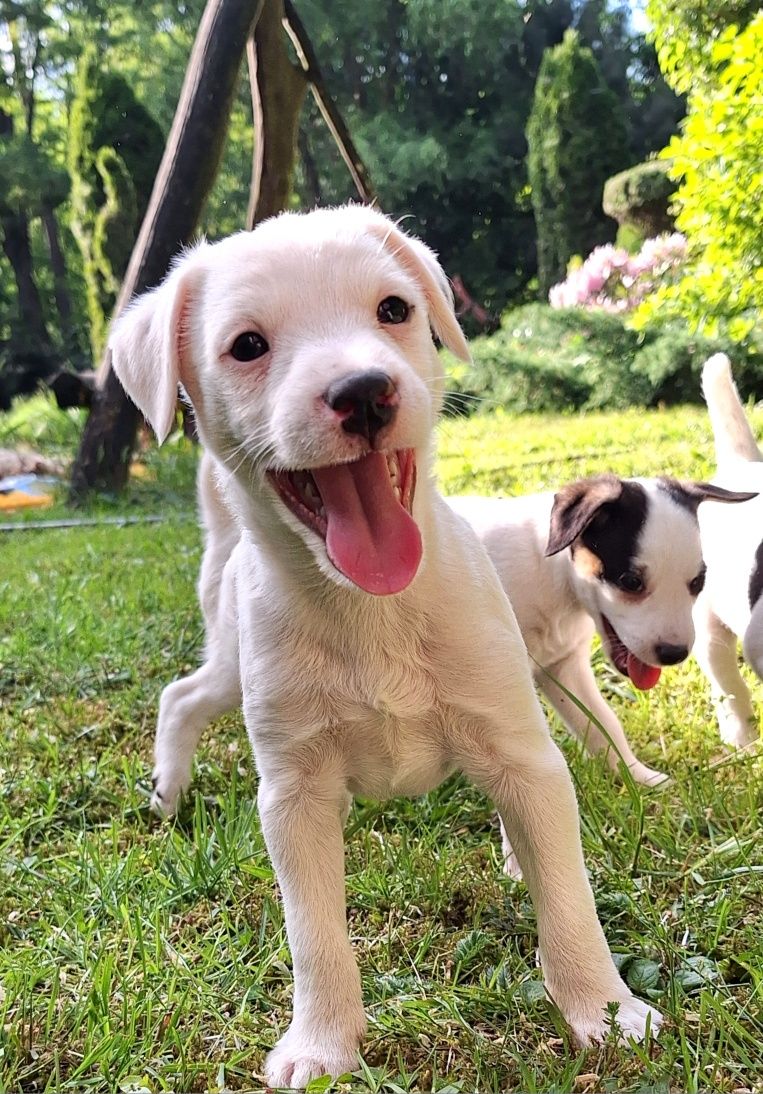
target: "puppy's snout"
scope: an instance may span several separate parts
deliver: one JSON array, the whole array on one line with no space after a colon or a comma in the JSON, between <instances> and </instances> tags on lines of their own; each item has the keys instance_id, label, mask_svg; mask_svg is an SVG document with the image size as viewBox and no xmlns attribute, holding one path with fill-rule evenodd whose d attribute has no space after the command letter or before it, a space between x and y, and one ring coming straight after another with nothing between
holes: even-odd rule
<instances>
[{"instance_id":1,"label":"puppy's snout","mask_svg":"<svg viewBox=\"0 0 763 1094\"><path fill-rule=\"evenodd\" d=\"M347 375L333 382L323 394L324 401L342 419L342 427L345 432L364 436L371 444L380 430L394 419L399 401L399 395L391 378L382 370L364 370Z\"/></svg>"},{"instance_id":2,"label":"puppy's snout","mask_svg":"<svg viewBox=\"0 0 763 1094\"><path fill-rule=\"evenodd\" d=\"M664 643L658 643L655 647L656 657L661 665L673 665L683 661L688 655L689 651L687 646Z\"/></svg>"}]
</instances>

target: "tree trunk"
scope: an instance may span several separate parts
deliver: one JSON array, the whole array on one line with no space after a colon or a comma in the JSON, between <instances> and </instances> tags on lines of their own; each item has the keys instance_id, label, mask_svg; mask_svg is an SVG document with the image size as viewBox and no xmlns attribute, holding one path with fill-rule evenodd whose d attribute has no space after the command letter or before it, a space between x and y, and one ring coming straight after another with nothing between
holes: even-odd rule
<instances>
[{"instance_id":1,"label":"tree trunk","mask_svg":"<svg viewBox=\"0 0 763 1094\"><path fill-rule=\"evenodd\" d=\"M54 296L67 354L77 356L80 350L72 322L72 308L67 279L65 258L61 247L58 224L54 210L46 205L42 212L42 220L47 239L54 282Z\"/></svg>"},{"instance_id":2,"label":"tree trunk","mask_svg":"<svg viewBox=\"0 0 763 1094\"><path fill-rule=\"evenodd\" d=\"M307 134L304 127L300 127L298 138L298 149L304 175L305 186L313 206L318 206L322 201L322 191L319 172L311 150Z\"/></svg>"},{"instance_id":3,"label":"tree trunk","mask_svg":"<svg viewBox=\"0 0 763 1094\"><path fill-rule=\"evenodd\" d=\"M134 294L159 283L168 269L171 258L192 238L219 166L244 47L260 11L261 0L208 0L196 37L172 127L148 207L115 308L117 315ZM111 368L108 349L99 371L99 387L83 436L73 470L70 499L75 503L93 489L119 490L125 485L140 414L127 397Z\"/></svg>"},{"instance_id":4,"label":"tree trunk","mask_svg":"<svg viewBox=\"0 0 763 1094\"><path fill-rule=\"evenodd\" d=\"M255 132L252 181L246 227L251 229L259 222L283 210L288 203L295 160L299 119L307 85L304 75L289 62L283 30L284 11L283 0L264 0L262 10L247 48Z\"/></svg>"},{"instance_id":5,"label":"tree trunk","mask_svg":"<svg viewBox=\"0 0 763 1094\"><path fill-rule=\"evenodd\" d=\"M19 313L21 324L20 337L33 342L36 347L48 347L50 343L44 319L42 304L37 286L34 278L28 220L24 214L12 212L6 209L0 216L3 236L3 249L12 268L17 288Z\"/></svg>"},{"instance_id":6,"label":"tree trunk","mask_svg":"<svg viewBox=\"0 0 763 1094\"><path fill-rule=\"evenodd\" d=\"M19 334L22 341L27 341L37 349L50 347L49 335L45 324L42 303L34 277L28 218L23 212L18 212L0 202L0 226L3 236L2 245L12 269L17 291L20 326ZM7 111L0 109L0 139L14 137L14 119Z\"/></svg>"},{"instance_id":7,"label":"tree trunk","mask_svg":"<svg viewBox=\"0 0 763 1094\"><path fill-rule=\"evenodd\" d=\"M371 204L375 201L375 195L368 171L353 141L346 125L327 90L317 58L303 24L290 0L284 0L284 25L291 39L314 98L353 180L358 194L363 202Z\"/></svg>"}]
</instances>

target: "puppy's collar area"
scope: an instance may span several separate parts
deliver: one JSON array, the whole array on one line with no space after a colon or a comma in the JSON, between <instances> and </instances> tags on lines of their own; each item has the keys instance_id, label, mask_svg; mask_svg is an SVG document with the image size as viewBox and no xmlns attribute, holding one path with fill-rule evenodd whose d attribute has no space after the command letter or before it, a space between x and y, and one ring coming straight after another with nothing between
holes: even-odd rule
<instances>
[{"instance_id":1,"label":"puppy's collar area","mask_svg":"<svg viewBox=\"0 0 763 1094\"><path fill-rule=\"evenodd\" d=\"M659 680L661 673L660 667L649 664L641 660L633 653L629 649L621 639L608 619L602 615L603 628L606 641L607 650L611 659L618 671L629 678L635 686L641 690L648 690L655 686Z\"/></svg>"},{"instance_id":2,"label":"puppy's collar area","mask_svg":"<svg viewBox=\"0 0 763 1094\"><path fill-rule=\"evenodd\" d=\"M401 449L393 452L373 451L356 461L317 468L293 470L268 470L267 477L280 499L301 522L325 541L328 558L342 574L363 590L375 595L390 595L404 590L416 576L422 555L421 533L412 516L416 477L416 462L414 449Z\"/></svg>"}]
</instances>

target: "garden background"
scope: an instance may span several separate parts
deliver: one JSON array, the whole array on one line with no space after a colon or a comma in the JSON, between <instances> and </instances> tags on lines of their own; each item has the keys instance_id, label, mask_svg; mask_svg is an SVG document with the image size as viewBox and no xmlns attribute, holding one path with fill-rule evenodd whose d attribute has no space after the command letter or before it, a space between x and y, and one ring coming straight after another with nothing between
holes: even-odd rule
<instances>
[{"instance_id":1,"label":"garden background","mask_svg":"<svg viewBox=\"0 0 763 1094\"><path fill-rule=\"evenodd\" d=\"M713 470L709 423L700 404L698 373L709 352L726 349L745 398L760 392L763 225L763 17L756 3L650 0L645 11L606 1L477 0L298 0L328 89L357 145L383 209L436 248L451 278L475 360L471 367L447 359L449 395L439 434L438 478L445 493L523 493L599 471L706 478ZM0 1090L216 1090L257 1088L265 1051L289 1016L291 977L277 891L256 820L255 777L239 716L219 722L200 748L193 791L177 821L163 824L147 812L151 742L160 688L197 661L203 636L194 590L201 548L193 498L197 449L179 426L161 452L142 434L126 491L91 494L72 510L63 478L48 509L10 513L0 541ZM361 1090L761 1090L763 1082L761 753L730 754L719 743L706 684L692 663L664 673L658 690L637 695L595 651L598 678L645 763L671 771L673 782L658 792L621 784L558 731L577 785L586 857L608 939L630 985L669 1017L658 1045L577 1051L539 985L533 911L522 886L503 878L492 807L458 778L416 802L356 803L347 829L350 933L362 964L371 1035L351 1086ZM66 472L80 443L88 408L59 409L61 375L87 377L100 360L110 317L160 162L203 4L161 0L1 0L0 5L0 449L40 452ZM253 129L249 89L242 73L222 164L198 227L212 239L243 227L249 202ZM352 183L314 103L304 101L287 203L299 209L353 198ZM74 527L32 530L43 519L74 522Z\"/></svg>"}]
</instances>

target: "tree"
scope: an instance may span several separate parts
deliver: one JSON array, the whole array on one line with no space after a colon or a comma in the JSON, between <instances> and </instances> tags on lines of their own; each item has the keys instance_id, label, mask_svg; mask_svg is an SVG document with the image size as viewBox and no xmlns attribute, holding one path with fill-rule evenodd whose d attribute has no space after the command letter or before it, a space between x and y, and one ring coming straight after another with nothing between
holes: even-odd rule
<instances>
[{"instance_id":1,"label":"tree","mask_svg":"<svg viewBox=\"0 0 763 1094\"><path fill-rule=\"evenodd\" d=\"M745 28L760 10L759 0L704 0L701 4L689 3L685 0L648 0L646 10L653 27L652 36L656 45L660 67L669 84L679 93L687 93L715 74L722 59L715 56L714 47L730 27Z\"/></svg>"},{"instance_id":2,"label":"tree","mask_svg":"<svg viewBox=\"0 0 763 1094\"><path fill-rule=\"evenodd\" d=\"M685 274L677 284L662 288L642 307L638 319L643 324L655 316L673 315L689 321L693 327L711 336L722 331L741 342L758 329L763 318L763 217L763 173L760 166L763 143L763 70L759 61L763 52L763 12L742 30L732 26L716 37L711 48L702 47L702 62L688 102L688 113L681 135L674 138L665 150L674 179L680 183L674 199L677 228L686 235L689 249ZM656 24L658 45L664 32L675 55L694 65L696 56L693 31L683 52L671 24ZM684 84L690 78L680 67L672 72L676 82Z\"/></svg>"},{"instance_id":3,"label":"tree","mask_svg":"<svg viewBox=\"0 0 763 1094\"><path fill-rule=\"evenodd\" d=\"M163 134L152 117L136 99L134 94L121 75L103 70L95 45L89 45L83 52L78 63L68 142L68 167L72 182L72 229L82 254L87 297L93 360L97 363L103 350L107 327L141 222L145 213L164 146Z\"/></svg>"},{"instance_id":4,"label":"tree","mask_svg":"<svg viewBox=\"0 0 763 1094\"><path fill-rule=\"evenodd\" d=\"M562 44L546 52L539 73L527 131L528 149L528 172L538 238L538 277L540 294L544 298L553 284L563 278L569 259L574 255L587 255L595 246L615 239L616 225L601 209L603 185L609 176L627 165L626 133L621 108L615 96L605 85L592 52L581 46L576 32L567 30Z\"/></svg>"},{"instance_id":5,"label":"tree","mask_svg":"<svg viewBox=\"0 0 763 1094\"><path fill-rule=\"evenodd\" d=\"M642 162L651 153L663 147L674 133L685 110L684 100L668 86L660 70L654 45L632 30L632 4L614 0L582 0L576 11L574 25L580 36L580 43L590 48L599 66L605 83L616 94L624 111L630 163Z\"/></svg>"},{"instance_id":6,"label":"tree","mask_svg":"<svg viewBox=\"0 0 763 1094\"><path fill-rule=\"evenodd\" d=\"M245 44L260 11L261 0L208 0L197 34L173 124L148 207L122 286L115 310L119 312L134 294L159 284L180 246L192 238L220 161ZM76 502L94 488L119 490L126 480L139 419L139 412L127 397L109 364L108 353L102 368L102 385L96 392L72 473L71 498Z\"/></svg>"}]
</instances>

